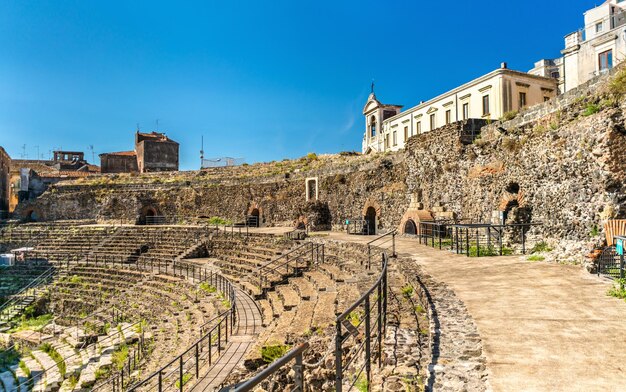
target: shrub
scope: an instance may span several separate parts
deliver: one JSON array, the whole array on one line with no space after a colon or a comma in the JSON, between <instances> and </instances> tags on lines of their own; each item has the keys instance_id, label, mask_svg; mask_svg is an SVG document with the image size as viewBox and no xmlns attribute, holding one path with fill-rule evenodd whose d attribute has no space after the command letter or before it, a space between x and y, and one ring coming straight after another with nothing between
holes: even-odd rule
<instances>
[{"instance_id":1,"label":"shrub","mask_svg":"<svg viewBox=\"0 0 626 392\"><path fill-rule=\"evenodd\" d=\"M122 344L112 355L112 361L116 369L121 370L123 367L128 357L129 353L129 349L127 345L126 344Z\"/></svg>"},{"instance_id":2,"label":"shrub","mask_svg":"<svg viewBox=\"0 0 626 392\"><path fill-rule=\"evenodd\" d=\"M205 282L201 282L203 283L200 283L199 288L207 293L215 293L217 290L217 288Z\"/></svg>"},{"instance_id":3,"label":"shrub","mask_svg":"<svg viewBox=\"0 0 626 392\"><path fill-rule=\"evenodd\" d=\"M589 116L599 112L601 110L600 109L599 105L591 103L589 103L585 109L582 114L584 116Z\"/></svg>"},{"instance_id":4,"label":"shrub","mask_svg":"<svg viewBox=\"0 0 626 392\"><path fill-rule=\"evenodd\" d=\"M361 374L354 384L355 388L360 392L367 392L369 391L369 387L368 383L367 378L364 374Z\"/></svg>"},{"instance_id":5,"label":"shrub","mask_svg":"<svg viewBox=\"0 0 626 392\"><path fill-rule=\"evenodd\" d=\"M533 253L548 252L552 251L552 247L551 249L547 242L543 241L539 241L541 242L536 243L530 252Z\"/></svg>"},{"instance_id":6,"label":"shrub","mask_svg":"<svg viewBox=\"0 0 626 392\"><path fill-rule=\"evenodd\" d=\"M607 295L617 298L622 299L626 299L626 290L623 285L626 285L626 279L617 279L617 283L610 289L608 290Z\"/></svg>"},{"instance_id":7,"label":"shrub","mask_svg":"<svg viewBox=\"0 0 626 392\"><path fill-rule=\"evenodd\" d=\"M261 356L263 361L267 363L271 363L285 355L291 347L287 345L269 345L261 348Z\"/></svg>"},{"instance_id":8,"label":"shrub","mask_svg":"<svg viewBox=\"0 0 626 392\"><path fill-rule=\"evenodd\" d=\"M359 312L355 310L356 311L352 311L348 316L347 319L352 325L356 327L360 324L361 320L361 316Z\"/></svg>"},{"instance_id":9,"label":"shrub","mask_svg":"<svg viewBox=\"0 0 626 392\"><path fill-rule=\"evenodd\" d=\"M609 92L617 99L621 99L626 93L626 68L617 73L614 77L609 84Z\"/></svg>"},{"instance_id":10,"label":"shrub","mask_svg":"<svg viewBox=\"0 0 626 392\"><path fill-rule=\"evenodd\" d=\"M514 152L518 151L521 147L521 145L516 138L510 137L506 137L502 140L502 144L503 148L510 152Z\"/></svg>"},{"instance_id":11,"label":"shrub","mask_svg":"<svg viewBox=\"0 0 626 392\"><path fill-rule=\"evenodd\" d=\"M591 237L595 237L599 235L599 229L597 225L593 225L591 229L590 234Z\"/></svg>"},{"instance_id":12,"label":"shrub","mask_svg":"<svg viewBox=\"0 0 626 392\"><path fill-rule=\"evenodd\" d=\"M184 386L189 382L192 376L190 375L192 374L185 373L182 378L182 386ZM176 389L180 389L181 387L181 386L180 384L181 380L177 380L175 384L176 384Z\"/></svg>"},{"instance_id":13,"label":"shrub","mask_svg":"<svg viewBox=\"0 0 626 392\"><path fill-rule=\"evenodd\" d=\"M402 293L405 298L407 298L407 299L412 297L414 289L413 288L411 285L407 285L402 288Z\"/></svg>"},{"instance_id":14,"label":"shrub","mask_svg":"<svg viewBox=\"0 0 626 392\"><path fill-rule=\"evenodd\" d=\"M504 113L504 114L500 120L503 121L507 121L511 120L517 116L518 112L519 111L511 111Z\"/></svg>"}]
</instances>

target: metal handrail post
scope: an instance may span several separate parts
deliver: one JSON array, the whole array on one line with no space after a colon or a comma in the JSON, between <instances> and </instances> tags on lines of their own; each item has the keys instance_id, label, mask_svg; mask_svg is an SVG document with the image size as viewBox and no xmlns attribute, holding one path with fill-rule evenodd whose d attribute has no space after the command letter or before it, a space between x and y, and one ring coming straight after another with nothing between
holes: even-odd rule
<instances>
[{"instance_id":1,"label":"metal handrail post","mask_svg":"<svg viewBox=\"0 0 626 392\"><path fill-rule=\"evenodd\" d=\"M342 370L342 341L341 324L339 321L336 325L335 348L335 369L336 373L335 390L337 392L342 392L342 377L343 379Z\"/></svg>"},{"instance_id":2,"label":"metal handrail post","mask_svg":"<svg viewBox=\"0 0 626 392\"><path fill-rule=\"evenodd\" d=\"M371 339L370 320L370 297L371 296L367 295L364 302L365 310L365 328L366 332L365 343L366 372L367 386L368 391L372 390L371 389Z\"/></svg>"}]
</instances>

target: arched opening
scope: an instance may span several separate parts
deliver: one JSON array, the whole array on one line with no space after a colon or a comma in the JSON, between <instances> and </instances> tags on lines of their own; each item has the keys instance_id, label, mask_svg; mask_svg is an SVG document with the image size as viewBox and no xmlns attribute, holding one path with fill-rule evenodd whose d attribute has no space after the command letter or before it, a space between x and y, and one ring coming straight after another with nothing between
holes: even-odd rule
<instances>
[{"instance_id":1,"label":"arched opening","mask_svg":"<svg viewBox=\"0 0 626 392\"><path fill-rule=\"evenodd\" d=\"M376 210L373 206L369 206L366 211L365 218L367 222L367 234L371 235L375 235L376 233Z\"/></svg>"},{"instance_id":2,"label":"arched opening","mask_svg":"<svg viewBox=\"0 0 626 392\"><path fill-rule=\"evenodd\" d=\"M158 218L163 218L159 216L159 212L155 207L151 206L144 206L140 212L139 217L137 224L141 225L145 225L156 224L160 223Z\"/></svg>"},{"instance_id":3,"label":"arched opening","mask_svg":"<svg viewBox=\"0 0 626 392\"><path fill-rule=\"evenodd\" d=\"M417 228L415 223L412 219L408 219L405 224L404 227L404 234L413 235L417 235Z\"/></svg>"},{"instance_id":4,"label":"arched opening","mask_svg":"<svg viewBox=\"0 0 626 392\"><path fill-rule=\"evenodd\" d=\"M370 135L371 137L375 137L376 135L376 118L375 116L371 116L370 121Z\"/></svg>"},{"instance_id":5,"label":"arched opening","mask_svg":"<svg viewBox=\"0 0 626 392\"><path fill-rule=\"evenodd\" d=\"M29 210L25 213L24 217L26 222L35 222L39 221L39 217L36 211L34 210Z\"/></svg>"},{"instance_id":6,"label":"arched opening","mask_svg":"<svg viewBox=\"0 0 626 392\"><path fill-rule=\"evenodd\" d=\"M247 226L252 227L259 227L260 225L260 210L257 208L253 208L248 217L247 218Z\"/></svg>"},{"instance_id":7,"label":"arched opening","mask_svg":"<svg viewBox=\"0 0 626 392\"><path fill-rule=\"evenodd\" d=\"M507 221L509 214L513 208L515 208L519 207L519 203L517 199L513 199L508 202L504 211L503 212L503 223L504 225Z\"/></svg>"}]
</instances>

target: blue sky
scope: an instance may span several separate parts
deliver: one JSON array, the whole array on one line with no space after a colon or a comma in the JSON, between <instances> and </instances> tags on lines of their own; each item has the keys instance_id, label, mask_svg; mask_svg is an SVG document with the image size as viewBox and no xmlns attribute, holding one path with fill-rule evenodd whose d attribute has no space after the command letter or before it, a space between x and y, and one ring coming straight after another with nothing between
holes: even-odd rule
<instances>
[{"instance_id":1,"label":"blue sky","mask_svg":"<svg viewBox=\"0 0 626 392\"><path fill-rule=\"evenodd\" d=\"M252 162L298 157L310 152L327 153L360 149L363 121L361 111L369 92L371 79L376 79L376 93L380 101L411 106L497 68L505 60L510 68L527 71L539 58L558 57L564 35L583 26L582 13L596 3L582 0L549 2L534 0L516 2L488 1L314 1L105 1L37 1L5 0L0 3L0 144L15 158L21 158L23 144L30 159L53 149L84 150L91 161L90 144L97 153L132 149L137 122L143 132L158 128L180 143L181 169L196 169L199 165L200 136L204 135L206 157L238 156Z\"/></svg>"}]
</instances>

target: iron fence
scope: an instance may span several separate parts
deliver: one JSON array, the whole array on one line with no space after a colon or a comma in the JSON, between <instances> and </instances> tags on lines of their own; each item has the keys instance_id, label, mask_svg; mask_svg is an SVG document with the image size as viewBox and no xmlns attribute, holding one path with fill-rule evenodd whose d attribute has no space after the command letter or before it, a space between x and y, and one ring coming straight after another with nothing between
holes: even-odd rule
<instances>
[{"instance_id":1,"label":"iron fence","mask_svg":"<svg viewBox=\"0 0 626 392\"><path fill-rule=\"evenodd\" d=\"M258 374L231 389L230 392L248 392L254 390L255 387L278 371L286 365L295 360L295 363L293 367L295 384L291 392L304 392L303 361L303 354L309 347L309 343L305 342L292 349L282 357L276 360Z\"/></svg>"},{"instance_id":2,"label":"iron fence","mask_svg":"<svg viewBox=\"0 0 626 392\"><path fill-rule=\"evenodd\" d=\"M516 253L526 254L529 243L528 234L532 227L540 225L543 223L526 223L512 224L468 223L428 222L420 222L417 236L420 243L436 248L449 250L458 254L464 254L469 257L474 257L504 255L510 255ZM518 246L509 246L509 244L517 244Z\"/></svg>"},{"instance_id":3,"label":"iron fence","mask_svg":"<svg viewBox=\"0 0 626 392\"><path fill-rule=\"evenodd\" d=\"M386 252L382 252L382 271L380 276L374 284L359 299L336 318L335 353L335 370L336 374L335 391L341 392L346 385L349 392L356 384L365 381L360 385L367 385L367 390L371 391L372 361L376 359L379 369L382 365L383 345L383 338L386 332L387 316L387 297L388 293L387 274L389 257ZM365 380L361 379L364 374Z\"/></svg>"},{"instance_id":4,"label":"iron fence","mask_svg":"<svg viewBox=\"0 0 626 392\"><path fill-rule=\"evenodd\" d=\"M259 279L259 289L265 291L274 284L284 280L288 276L298 275L302 270L315 264L324 263L324 243L306 242L305 243L290 251L268 262L260 267L257 271Z\"/></svg>"},{"instance_id":5,"label":"iron fence","mask_svg":"<svg viewBox=\"0 0 626 392\"><path fill-rule=\"evenodd\" d=\"M18 315L27 307L34 303L41 294L46 291L47 284L53 280L57 273L56 268L50 267L27 285L22 288L18 293L12 296L0 306L0 321L6 323Z\"/></svg>"},{"instance_id":6,"label":"iron fence","mask_svg":"<svg viewBox=\"0 0 626 392\"><path fill-rule=\"evenodd\" d=\"M596 262L596 272L598 276L602 276L613 279L619 279L620 283L620 286L622 286L626 277L625 268L625 261L623 248L626 241L626 236L614 236L613 242L615 245L604 247ZM621 249L618 249L618 243L621 243Z\"/></svg>"},{"instance_id":7,"label":"iron fence","mask_svg":"<svg viewBox=\"0 0 626 392\"><path fill-rule=\"evenodd\" d=\"M352 235L372 235L376 233L370 233L370 223L368 219L362 218L353 218L349 219L345 219L343 223L346 228L347 234Z\"/></svg>"}]
</instances>

